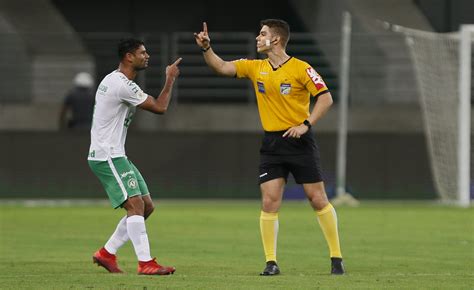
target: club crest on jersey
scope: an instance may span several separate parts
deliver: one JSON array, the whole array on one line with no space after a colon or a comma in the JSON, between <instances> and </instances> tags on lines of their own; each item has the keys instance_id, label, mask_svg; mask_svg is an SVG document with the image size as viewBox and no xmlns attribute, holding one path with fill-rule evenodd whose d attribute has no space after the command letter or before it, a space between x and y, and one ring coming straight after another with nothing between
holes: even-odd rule
<instances>
[{"instance_id":1,"label":"club crest on jersey","mask_svg":"<svg viewBox=\"0 0 474 290\"><path fill-rule=\"evenodd\" d=\"M137 180L133 178L132 178L128 180L127 183L128 187L132 189L136 189L138 184L137 185Z\"/></svg>"},{"instance_id":2,"label":"club crest on jersey","mask_svg":"<svg viewBox=\"0 0 474 290\"><path fill-rule=\"evenodd\" d=\"M327 86L326 85L319 74L311 67L310 67L306 69L306 71L308 75L316 87L317 90L320 90Z\"/></svg>"},{"instance_id":3,"label":"club crest on jersey","mask_svg":"<svg viewBox=\"0 0 474 290\"><path fill-rule=\"evenodd\" d=\"M291 84L286 83L282 83L281 85L280 83L280 93L283 95L289 95L291 91Z\"/></svg>"},{"instance_id":4,"label":"club crest on jersey","mask_svg":"<svg viewBox=\"0 0 474 290\"><path fill-rule=\"evenodd\" d=\"M264 84L265 83L257 81L258 92L263 93L265 93L265 89Z\"/></svg>"}]
</instances>

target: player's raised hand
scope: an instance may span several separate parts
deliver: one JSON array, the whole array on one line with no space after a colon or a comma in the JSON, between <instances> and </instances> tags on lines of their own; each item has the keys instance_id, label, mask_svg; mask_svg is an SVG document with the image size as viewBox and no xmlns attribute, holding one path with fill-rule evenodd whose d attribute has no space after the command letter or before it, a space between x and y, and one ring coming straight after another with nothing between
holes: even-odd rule
<instances>
[{"instance_id":1,"label":"player's raised hand","mask_svg":"<svg viewBox=\"0 0 474 290\"><path fill-rule=\"evenodd\" d=\"M178 66L182 59L183 58L179 58L172 64L167 66L166 69L166 76L172 78L173 80L177 77L178 77L180 73L179 68Z\"/></svg>"},{"instance_id":2,"label":"player's raised hand","mask_svg":"<svg viewBox=\"0 0 474 290\"><path fill-rule=\"evenodd\" d=\"M207 49L210 45L210 38L208 32L207 23L205 22L203 22L203 29L202 31L198 33L194 33L194 35L197 45L204 49Z\"/></svg>"}]
</instances>

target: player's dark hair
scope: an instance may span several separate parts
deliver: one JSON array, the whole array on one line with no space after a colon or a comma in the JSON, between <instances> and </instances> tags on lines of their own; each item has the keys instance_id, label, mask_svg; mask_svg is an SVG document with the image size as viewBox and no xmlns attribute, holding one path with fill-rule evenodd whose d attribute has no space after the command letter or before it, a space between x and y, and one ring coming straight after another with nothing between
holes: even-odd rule
<instances>
[{"instance_id":1,"label":"player's dark hair","mask_svg":"<svg viewBox=\"0 0 474 290\"><path fill-rule=\"evenodd\" d=\"M121 39L118 45L118 56L121 61L124 58L127 53L133 53L142 45L144 45L144 42L140 40L131 38L129 39Z\"/></svg>"},{"instance_id":2,"label":"player's dark hair","mask_svg":"<svg viewBox=\"0 0 474 290\"><path fill-rule=\"evenodd\" d=\"M283 44L285 48L290 38L290 28L287 22L283 20L277 19L267 19L260 21L260 24L262 28L264 25L268 26L271 30L281 38L282 44Z\"/></svg>"}]
</instances>

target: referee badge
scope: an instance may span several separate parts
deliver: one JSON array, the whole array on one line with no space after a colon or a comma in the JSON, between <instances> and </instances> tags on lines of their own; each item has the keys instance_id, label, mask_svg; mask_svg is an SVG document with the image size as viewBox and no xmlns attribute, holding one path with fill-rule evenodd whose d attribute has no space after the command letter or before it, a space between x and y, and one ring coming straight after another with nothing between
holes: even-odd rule
<instances>
[{"instance_id":1,"label":"referee badge","mask_svg":"<svg viewBox=\"0 0 474 290\"><path fill-rule=\"evenodd\" d=\"M265 93L265 89L264 84L263 82L257 81L258 92L263 93Z\"/></svg>"},{"instance_id":2,"label":"referee badge","mask_svg":"<svg viewBox=\"0 0 474 290\"><path fill-rule=\"evenodd\" d=\"M289 95L291 91L291 84L283 83L280 86L280 93L283 95Z\"/></svg>"}]
</instances>

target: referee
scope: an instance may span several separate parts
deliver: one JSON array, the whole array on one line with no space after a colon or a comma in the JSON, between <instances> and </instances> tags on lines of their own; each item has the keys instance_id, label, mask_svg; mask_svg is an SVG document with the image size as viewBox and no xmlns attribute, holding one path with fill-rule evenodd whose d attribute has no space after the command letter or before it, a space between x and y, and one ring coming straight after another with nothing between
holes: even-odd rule
<instances>
[{"instance_id":1,"label":"referee","mask_svg":"<svg viewBox=\"0 0 474 290\"><path fill-rule=\"evenodd\" d=\"M307 197L314 210L329 247L331 262L331 273L338 275L344 274L337 224L337 216L334 208L328 201L325 190L320 165L319 150L312 133L311 128L327 111L333 102L330 92L319 74L307 63L286 54L286 46L290 37L289 25L285 21L276 19L262 20L260 33L256 38L256 46L259 53L266 54L268 58L261 60L249 60L243 59L230 62L222 60L212 49L206 23L203 23L203 31L194 34L197 45L201 48L206 63L218 74L229 77L246 78L253 82L262 126L265 132L260 150L259 182L262 195L262 208L260 218L260 230L266 261L266 267L260 275L276 275L280 273L276 258L278 227L278 212L281 204L284 188L290 171L298 184L302 184ZM317 101L311 113L309 111L310 95L316 97Z\"/></svg>"}]
</instances>

